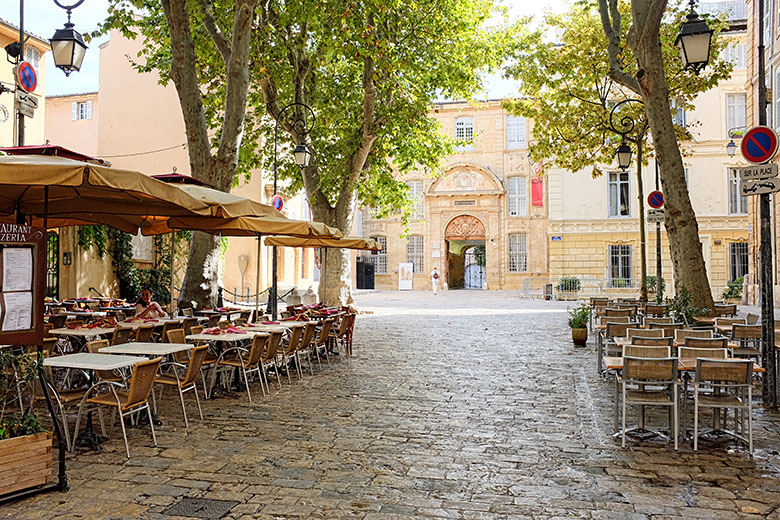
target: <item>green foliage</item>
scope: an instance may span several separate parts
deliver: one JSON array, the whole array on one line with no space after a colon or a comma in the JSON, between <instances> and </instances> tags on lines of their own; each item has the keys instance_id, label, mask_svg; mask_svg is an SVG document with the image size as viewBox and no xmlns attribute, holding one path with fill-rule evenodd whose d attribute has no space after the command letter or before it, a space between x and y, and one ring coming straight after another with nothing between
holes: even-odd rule
<instances>
[{"instance_id":1,"label":"green foliage","mask_svg":"<svg viewBox=\"0 0 780 520\"><path fill-rule=\"evenodd\" d=\"M559 282L557 288L559 291L563 291L576 292L580 290L581 286L581 281L576 277L562 277Z\"/></svg>"},{"instance_id":2,"label":"green foliage","mask_svg":"<svg viewBox=\"0 0 780 520\"><path fill-rule=\"evenodd\" d=\"M623 278L613 278L611 281L611 287L614 288L628 288L631 286L630 281L629 279Z\"/></svg>"},{"instance_id":3,"label":"green foliage","mask_svg":"<svg viewBox=\"0 0 780 520\"><path fill-rule=\"evenodd\" d=\"M381 217L401 212L407 220L412 207L399 176L416 169L435 175L443 157L452 152L452 142L428 114L435 99L468 99L480 89L482 73L499 66L510 43L516 38L517 28L494 23L494 0L435 0L427 2L304 0L297 2L261 2L256 11L258 21L252 33L251 75L246 119L237 175L232 180L234 185L260 165L270 169L274 159L274 119L269 116L263 87L271 85L280 108L293 101L308 104L316 113L316 123L305 141L313 154L312 164L303 171L294 164L291 152L296 143L284 126L307 114L290 109L284 115L278 133L278 173L285 191L292 194L305 187L316 218L332 222L338 201L355 193L364 206L377 208ZM138 72L159 72L163 85L170 80L171 36L159 0L109 0L109 17L96 33L118 28L125 36L141 35L146 42L139 56L132 58ZM225 65L207 31L199 2L189 2L191 29L198 57L197 72L202 88L205 114L215 142L220 139L226 91ZM229 38L232 29L234 1L215 0L211 3L217 24ZM368 145L368 154L359 151Z\"/></svg>"},{"instance_id":4,"label":"green foliage","mask_svg":"<svg viewBox=\"0 0 780 520\"><path fill-rule=\"evenodd\" d=\"M728 283L727 288L722 295L722 298L726 299L735 298L740 298L742 294L743 283L744 281L744 277L739 277Z\"/></svg>"},{"instance_id":5,"label":"green foliage","mask_svg":"<svg viewBox=\"0 0 780 520\"><path fill-rule=\"evenodd\" d=\"M569 328L576 329L586 328L591 316L591 308L587 303L583 303L575 307L568 310L569 317L568 322Z\"/></svg>"},{"instance_id":6,"label":"green foliage","mask_svg":"<svg viewBox=\"0 0 780 520\"><path fill-rule=\"evenodd\" d=\"M138 298L140 294L141 287L138 270L133 260L132 235L113 228L109 228L109 233L112 243L112 264L114 272L119 284L120 297L132 301Z\"/></svg>"},{"instance_id":7,"label":"green foliage","mask_svg":"<svg viewBox=\"0 0 780 520\"><path fill-rule=\"evenodd\" d=\"M108 250L108 226L102 225L90 225L88 226L79 226L77 232L77 242L80 247L85 250L89 250L93 246L95 246L99 257L103 258L106 254Z\"/></svg>"},{"instance_id":8,"label":"green foliage","mask_svg":"<svg viewBox=\"0 0 780 520\"><path fill-rule=\"evenodd\" d=\"M657 279L656 275L650 275L646 277L647 292L658 292ZM665 279L661 276L661 293L665 291L666 285Z\"/></svg>"},{"instance_id":9,"label":"green foliage","mask_svg":"<svg viewBox=\"0 0 780 520\"><path fill-rule=\"evenodd\" d=\"M29 352L19 352L12 348L0 349L0 439L15 437L44 431L37 418L34 414L25 412L10 414L5 414L6 404L16 399L17 391L17 384L21 385L21 390L25 393L31 393L37 377L39 362L37 354Z\"/></svg>"},{"instance_id":10,"label":"green foliage","mask_svg":"<svg viewBox=\"0 0 780 520\"><path fill-rule=\"evenodd\" d=\"M519 81L519 99L505 102L505 107L514 113L534 120L534 144L531 150L533 159L537 161L552 158L558 167L576 172L591 166L594 178L602 174L601 165L612 165L620 137L610 129L610 111L619 101L639 96L606 77L609 69L606 39L596 7L590 2L577 2L564 14L547 14L540 28L519 39L513 51L513 64L506 69L507 75ZM681 63L674 42L686 10L678 7L669 11L661 30L666 79L669 86L669 97L681 106L691 110L696 95L713 87L721 80L730 76L733 65L718 57L729 40L719 35L725 24L723 20L708 19L709 26L715 29L709 66L700 76L680 73ZM647 124L643 108L638 102L623 105L612 122L623 132L630 129L622 124L624 115L634 120L638 131ZM630 2L621 2L622 41L626 42L631 21ZM635 76L637 66L629 45L621 49L625 72ZM685 128L677 127L679 141L690 140L690 135ZM630 140L645 139L645 135L633 131L627 136ZM548 36L556 33L557 41L550 41ZM649 151L652 145L646 142L643 147Z\"/></svg>"},{"instance_id":11,"label":"green foliage","mask_svg":"<svg viewBox=\"0 0 780 520\"><path fill-rule=\"evenodd\" d=\"M666 312L667 316L673 317L675 322L690 324L693 322L693 317L700 316L708 314L709 310L704 308L697 307L691 304L692 298L689 292L683 288L681 292L672 298L666 298L665 302L668 307Z\"/></svg>"},{"instance_id":12,"label":"green foliage","mask_svg":"<svg viewBox=\"0 0 780 520\"><path fill-rule=\"evenodd\" d=\"M0 423L0 440L34 434L46 431L40 422L39 418L33 414L22 414L17 412L5 416Z\"/></svg>"}]
</instances>

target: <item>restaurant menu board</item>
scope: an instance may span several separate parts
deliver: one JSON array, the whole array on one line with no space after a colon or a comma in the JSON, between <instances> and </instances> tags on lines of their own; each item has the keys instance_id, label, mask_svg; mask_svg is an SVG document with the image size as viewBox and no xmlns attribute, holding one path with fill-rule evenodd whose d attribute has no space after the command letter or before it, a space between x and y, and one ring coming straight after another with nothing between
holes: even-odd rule
<instances>
[{"instance_id":1,"label":"restaurant menu board","mask_svg":"<svg viewBox=\"0 0 780 520\"><path fill-rule=\"evenodd\" d=\"M42 229L16 224L0 223L0 342L7 344L37 344L42 341L44 261L45 249L45 234Z\"/></svg>"}]
</instances>

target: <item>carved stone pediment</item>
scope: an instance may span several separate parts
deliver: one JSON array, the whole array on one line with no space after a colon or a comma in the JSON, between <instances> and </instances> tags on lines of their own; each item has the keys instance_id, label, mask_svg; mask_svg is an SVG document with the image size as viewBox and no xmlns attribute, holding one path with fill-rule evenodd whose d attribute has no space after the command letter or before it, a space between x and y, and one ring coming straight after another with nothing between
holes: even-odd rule
<instances>
[{"instance_id":1,"label":"carved stone pediment","mask_svg":"<svg viewBox=\"0 0 780 520\"><path fill-rule=\"evenodd\" d=\"M496 177L492 174L481 168L471 165L460 165L452 168L442 177L435 182L429 190L429 194L480 193L503 193L503 187Z\"/></svg>"},{"instance_id":2,"label":"carved stone pediment","mask_svg":"<svg viewBox=\"0 0 780 520\"><path fill-rule=\"evenodd\" d=\"M485 238L485 228L481 221L475 217L470 215L461 215L454 218L447 226L445 232L445 239L450 240L476 240Z\"/></svg>"}]
</instances>

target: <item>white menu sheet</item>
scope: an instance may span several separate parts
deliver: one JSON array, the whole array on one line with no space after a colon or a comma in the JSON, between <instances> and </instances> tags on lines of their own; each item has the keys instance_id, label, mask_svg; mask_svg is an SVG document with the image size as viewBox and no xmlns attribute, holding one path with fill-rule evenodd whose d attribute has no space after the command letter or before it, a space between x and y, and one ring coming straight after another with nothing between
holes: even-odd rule
<instances>
[{"instance_id":1,"label":"white menu sheet","mask_svg":"<svg viewBox=\"0 0 780 520\"><path fill-rule=\"evenodd\" d=\"M32 328L32 311L33 303L32 292L18 292L14 293L3 293L4 307L4 319L0 330L5 331L27 330Z\"/></svg>"},{"instance_id":2,"label":"white menu sheet","mask_svg":"<svg viewBox=\"0 0 780 520\"><path fill-rule=\"evenodd\" d=\"M2 250L2 259L3 271L2 288L4 292L13 291L30 291L32 288L32 275L33 271L32 248L17 248L7 247Z\"/></svg>"}]
</instances>

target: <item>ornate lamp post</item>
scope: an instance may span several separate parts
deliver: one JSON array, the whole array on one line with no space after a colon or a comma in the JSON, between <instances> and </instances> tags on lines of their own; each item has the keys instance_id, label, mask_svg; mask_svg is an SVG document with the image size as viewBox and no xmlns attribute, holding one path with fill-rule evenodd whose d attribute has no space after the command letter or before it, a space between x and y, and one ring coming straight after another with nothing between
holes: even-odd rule
<instances>
[{"instance_id":1,"label":"ornate lamp post","mask_svg":"<svg viewBox=\"0 0 780 520\"><path fill-rule=\"evenodd\" d=\"M304 110L296 110L296 117L291 126L296 135L301 141L293 152L294 159L297 165L302 169L308 166L312 154L303 142L303 138L310 133L314 126L316 119L313 110L306 104L294 102L282 108L276 117L274 131L274 150L273 171L274 177L273 194L277 196L278 170L278 132L279 122L284 112L293 107L298 107ZM273 320L277 320L277 288L277 275L278 269L277 246L272 247L272 285L268 308L272 315ZM311 121L307 126L305 110L309 113Z\"/></svg>"},{"instance_id":2,"label":"ornate lamp post","mask_svg":"<svg viewBox=\"0 0 780 520\"><path fill-rule=\"evenodd\" d=\"M641 273L640 298L643 302L647 302L647 279L646 246L643 182L642 175L643 147L644 137L648 127L647 120L641 121L641 125L637 129L637 122L629 115L621 115L617 126L614 121L615 115L623 106L632 103L638 103L644 107L643 101L636 99L626 99L616 104L610 112L609 123L611 130L621 136L621 143L616 152L616 158L620 169L625 172L631 164L632 152L628 142L633 141L637 147L637 182L639 206ZM660 224L657 224L657 240L658 256L660 260ZM658 267L658 284L660 287L660 267ZM636 130L635 138L626 138Z\"/></svg>"}]
</instances>

